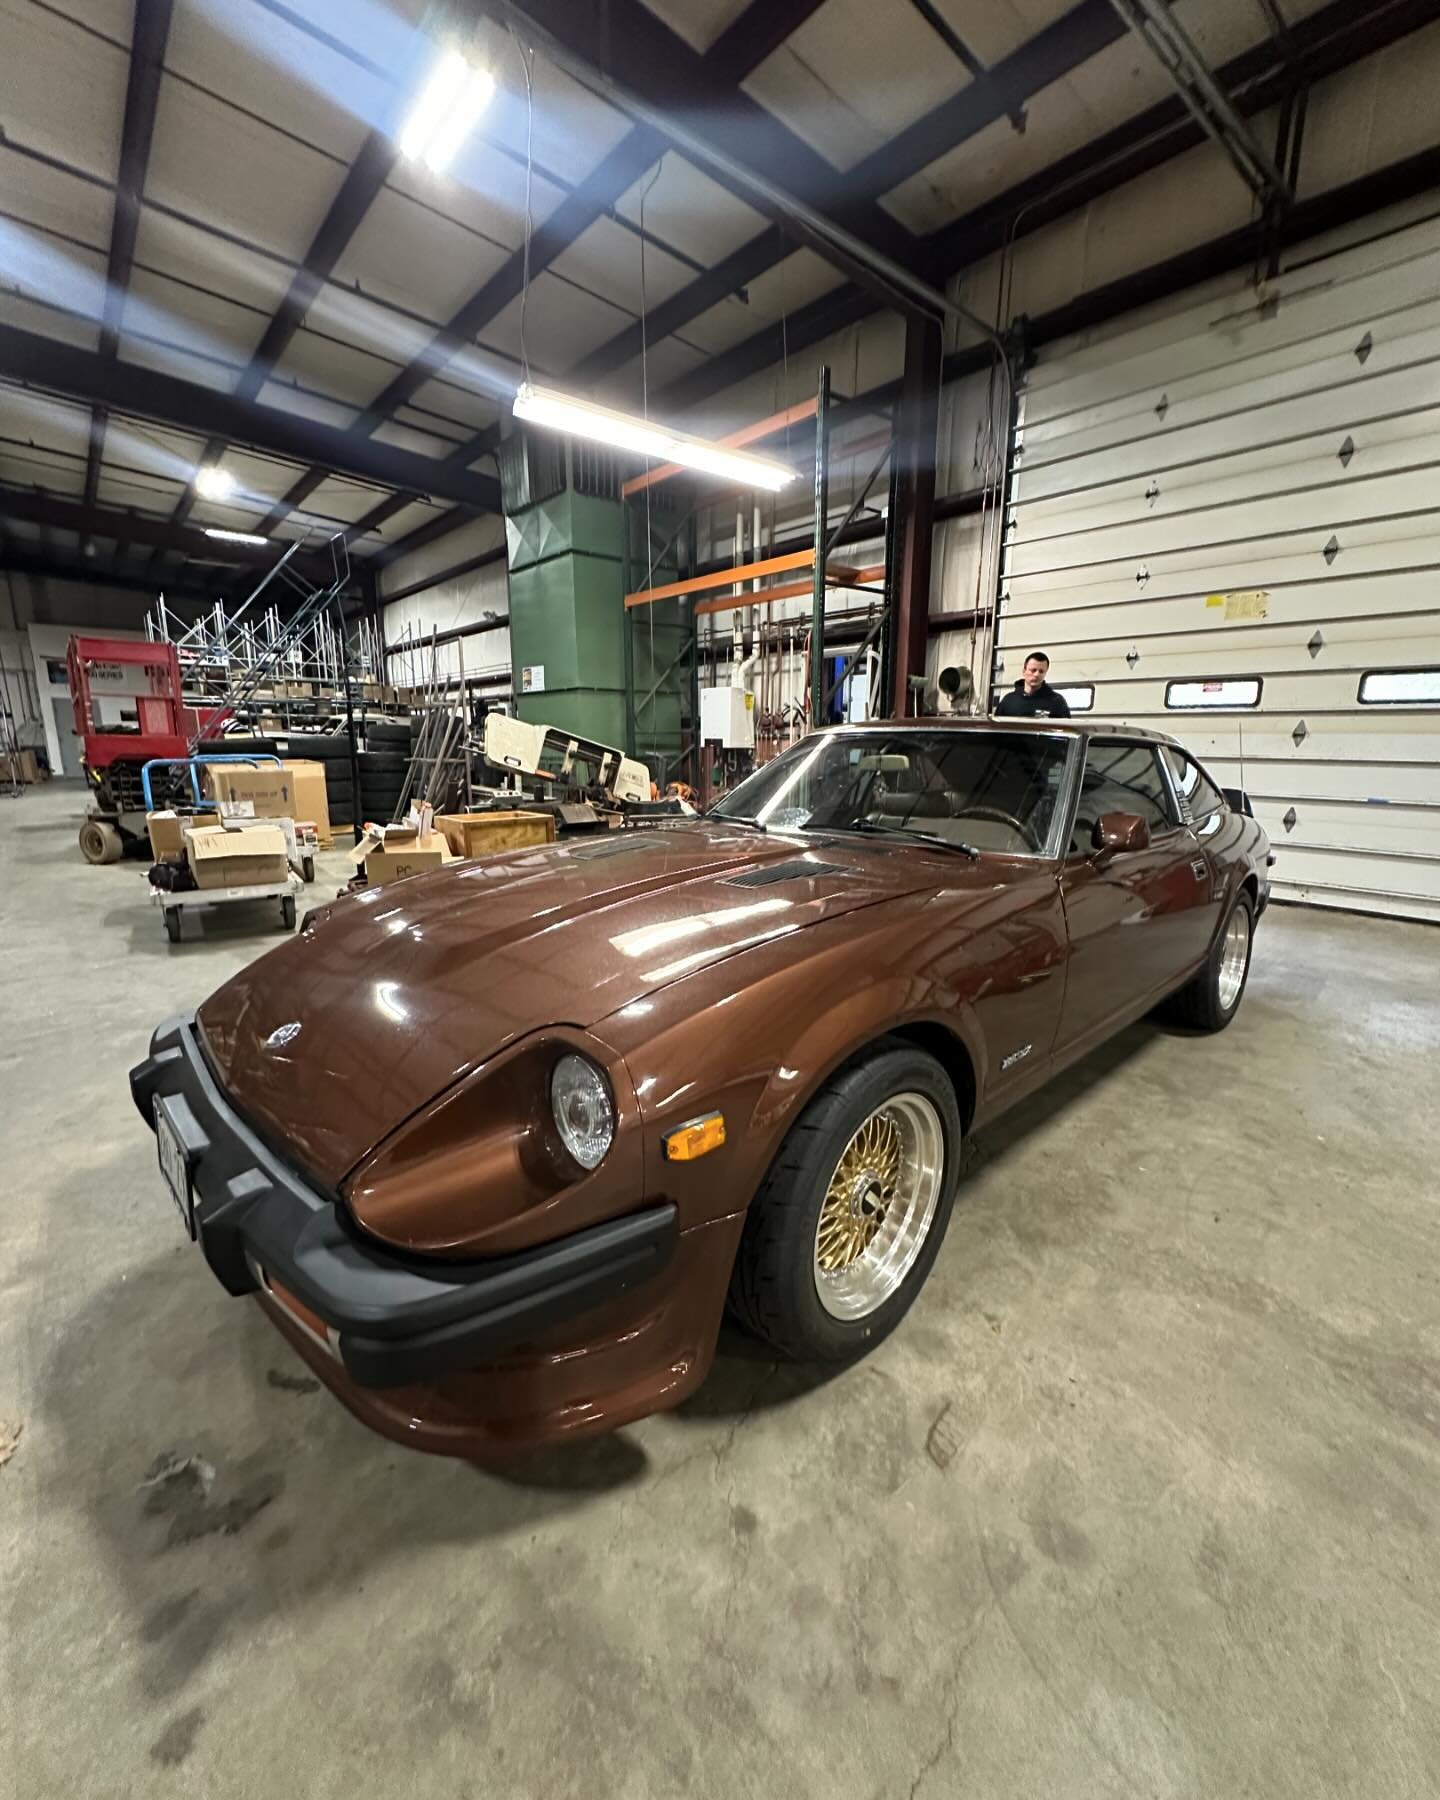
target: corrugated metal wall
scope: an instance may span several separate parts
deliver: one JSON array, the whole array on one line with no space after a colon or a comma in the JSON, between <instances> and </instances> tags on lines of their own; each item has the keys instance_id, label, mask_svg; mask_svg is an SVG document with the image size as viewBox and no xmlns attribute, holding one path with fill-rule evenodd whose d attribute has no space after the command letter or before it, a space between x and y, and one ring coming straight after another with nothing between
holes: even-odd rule
<instances>
[{"instance_id":1,"label":"corrugated metal wall","mask_svg":"<svg viewBox=\"0 0 1440 1800\"><path fill-rule=\"evenodd\" d=\"M1362 705L1358 691L1367 671L1440 667L1440 215L1336 249L1304 247L1260 288L1243 281L1041 355L1025 383L1004 555L996 652L998 690L1016 679L1028 648L1048 650L1055 684L1092 686L1096 714L1160 726L1194 749L1227 784L1244 784L1281 857L1274 872L1279 897L1440 921L1440 704ZM1223 704L1251 693L1214 684L1259 679L1254 705Z\"/></svg>"}]
</instances>

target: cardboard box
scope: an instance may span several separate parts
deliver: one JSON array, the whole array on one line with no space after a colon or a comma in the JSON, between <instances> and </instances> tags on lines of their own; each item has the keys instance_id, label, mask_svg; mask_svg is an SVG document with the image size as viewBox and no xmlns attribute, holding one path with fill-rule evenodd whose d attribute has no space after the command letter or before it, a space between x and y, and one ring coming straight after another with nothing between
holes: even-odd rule
<instances>
[{"instance_id":1,"label":"cardboard box","mask_svg":"<svg viewBox=\"0 0 1440 1800\"><path fill-rule=\"evenodd\" d=\"M44 773L40 768L35 750L29 747L9 753L0 760L0 779L27 785L37 783L44 778Z\"/></svg>"},{"instance_id":2,"label":"cardboard box","mask_svg":"<svg viewBox=\"0 0 1440 1800\"><path fill-rule=\"evenodd\" d=\"M216 814L207 813L196 816L180 815L170 809L152 811L146 816L152 856L156 862L181 863L186 861L185 833L191 829L213 827L218 821Z\"/></svg>"},{"instance_id":3,"label":"cardboard box","mask_svg":"<svg viewBox=\"0 0 1440 1800\"><path fill-rule=\"evenodd\" d=\"M367 833L351 853L351 860L364 866L368 885L378 885L435 869L456 860L444 835L437 832L421 834L411 825L391 825Z\"/></svg>"},{"instance_id":4,"label":"cardboard box","mask_svg":"<svg viewBox=\"0 0 1440 1800\"><path fill-rule=\"evenodd\" d=\"M283 767L273 764L214 764L204 770L208 791L225 817L265 819L297 816L295 777Z\"/></svg>"},{"instance_id":5,"label":"cardboard box","mask_svg":"<svg viewBox=\"0 0 1440 1800\"><path fill-rule=\"evenodd\" d=\"M324 764L317 760L287 760L282 767L294 778L294 813L288 816L313 823L322 846L328 848L332 842Z\"/></svg>"},{"instance_id":6,"label":"cardboard box","mask_svg":"<svg viewBox=\"0 0 1440 1800\"><path fill-rule=\"evenodd\" d=\"M186 855L200 890L275 884L286 879L288 871L285 836L277 825L259 824L225 824L188 830L185 835Z\"/></svg>"},{"instance_id":7,"label":"cardboard box","mask_svg":"<svg viewBox=\"0 0 1440 1800\"><path fill-rule=\"evenodd\" d=\"M555 841L555 819L547 812L521 811L492 811L480 813L439 815L435 822L457 857L475 857L502 851L542 846Z\"/></svg>"}]
</instances>

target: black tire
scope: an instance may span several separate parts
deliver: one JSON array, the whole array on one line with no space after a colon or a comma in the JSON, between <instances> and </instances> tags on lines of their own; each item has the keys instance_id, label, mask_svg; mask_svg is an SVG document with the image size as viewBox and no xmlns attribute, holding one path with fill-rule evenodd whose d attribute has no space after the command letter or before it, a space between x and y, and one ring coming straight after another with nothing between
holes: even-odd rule
<instances>
[{"instance_id":1,"label":"black tire","mask_svg":"<svg viewBox=\"0 0 1440 1800\"><path fill-rule=\"evenodd\" d=\"M197 754L221 754L243 756L256 754L279 755L276 739L236 735L204 740L198 745Z\"/></svg>"},{"instance_id":2,"label":"black tire","mask_svg":"<svg viewBox=\"0 0 1440 1800\"><path fill-rule=\"evenodd\" d=\"M177 943L181 940L182 920L182 909L178 907L165 908L163 916L166 934L170 943Z\"/></svg>"},{"instance_id":3,"label":"black tire","mask_svg":"<svg viewBox=\"0 0 1440 1800\"><path fill-rule=\"evenodd\" d=\"M388 749L393 746L404 750L407 756L412 739L410 722L406 721L393 723L377 721L368 722L364 728L366 743L372 752Z\"/></svg>"},{"instance_id":4,"label":"black tire","mask_svg":"<svg viewBox=\"0 0 1440 1800\"><path fill-rule=\"evenodd\" d=\"M362 753L359 760L362 777L367 774L403 774L408 767L411 759L409 751L393 750L371 750Z\"/></svg>"},{"instance_id":5,"label":"black tire","mask_svg":"<svg viewBox=\"0 0 1440 1800\"><path fill-rule=\"evenodd\" d=\"M359 793L362 803L368 806L378 804L395 804L399 799L403 791L403 782L387 783L363 783Z\"/></svg>"},{"instance_id":6,"label":"black tire","mask_svg":"<svg viewBox=\"0 0 1440 1800\"><path fill-rule=\"evenodd\" d=\"M124 839L115 825L102 819L87 818L81 826L78 840L82 855L88 863L98 866L113 864L121 860L125 848Z\"/></svg>"},{"instance_id":7,"label":"black tire","mask_svg":"<svg viewBox=\"0 0 1440 1800\"><path fill-rule=\"evenodd\" d=\"M1164 1003L1161 1013L1169 1022L1201 1032L1214 1033L1224 1029L1235 1017L1245 993L1253 950L1254 906L1247 890L1242 890L1235 900L1217 936L1206 964L1192 980ZM1226 962L1226 945L1237 914L1243 914L1245 939L1243 968L1238 987L1227 1003L1222 997L1222 970Z\"/></svg>"},{"instance_id":8,"label":"black tire","mask_svg":"<svg viewBox=\"0 0 1440 1800\"><path fill-rule=\"evenodd\" d=\"M302 858L302 873L304 881L309 884L314 882L316 871L315 859L313 855L307 855Z\"/></svg>"},{"instance_id":9,"label":"black tire","mask_svg":"<svg viewBox=\"0 0 1440 1800\"><path fill-rule=\"evenodd\" d=\"M281 909L282 927L287 931L293 931L296 923L296 902L294 896L287 894L281 899Z\"/></svg>"},{"instance_id":10,"label":"black tire","mask_svg":"<svg viewBox=\"0 0 1440 1800\"><path fill-rule=\"evenodd\" d=\"M843 1363L872 1348L898 1324L925 1283L945 1236L958 1178L962 1127L953 1084L940 1064L927 1053L892 1040L834 1075L793 1125L750 1207L731 1280L729 1302L736 1320L784 1356L797 1361ZM888 1099L917 1094L929 1101L938 1117L945 1145L939 1192L921 1248L899 1285L872 1311L854 1320L837 1318L821 1303L815 1251L821 1207L838 1164L862 1124Z\"/></svg>"},{"instance_id":11,"label":"black tire","mask_svg":"<svg viewBox=\"0 0 1440 1800\"><path fill-rule=\"evenodd\" d=\"M334 763L349 767L350 745L347 737L311 734L296 734L285 740L287 747L286 753L291 759L318 761L328 764Z\"/></svg>"}]
</instances>

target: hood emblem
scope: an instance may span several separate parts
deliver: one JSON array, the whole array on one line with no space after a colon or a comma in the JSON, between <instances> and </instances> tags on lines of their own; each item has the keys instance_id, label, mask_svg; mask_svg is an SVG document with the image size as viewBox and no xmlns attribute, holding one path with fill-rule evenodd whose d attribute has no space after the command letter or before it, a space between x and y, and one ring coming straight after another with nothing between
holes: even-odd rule
<instances>
[{"instance_id":1,"label":"hood emblem","mask_svg":"<svg viewBox=\"0 0 1440 1800\"><path fill-rule=\"evenodd\" d=\"M291 1044L298 1036L303 1028L300 1022L289 1022L274 1029L265 1040L263 1047L269 1050L279 1050Z\"/></svg>"}]
</instances>

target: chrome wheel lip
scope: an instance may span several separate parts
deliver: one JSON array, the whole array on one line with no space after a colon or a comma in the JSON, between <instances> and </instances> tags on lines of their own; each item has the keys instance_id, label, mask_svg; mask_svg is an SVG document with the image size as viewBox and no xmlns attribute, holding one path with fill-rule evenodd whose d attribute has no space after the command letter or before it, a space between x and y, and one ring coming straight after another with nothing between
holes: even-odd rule
<instances>
[{"instance_id":1,"label":"chrome wheel lip","mask_svg":"<svg viewBox=\"0 0 1440 1800\"><path fill-rule=\"evenodd\" d=\"M1248 968L1251 939L1250 915L1244 904L1237 904L1227 924L1223 940L1217 980L1218 1000L1223 1013L1230 1013L1238 1003Z\"/></svg>"},{"instance_id":2,"label":"chrome wheel lip","mask_svg":"<svg viewBox=\"0 0 1440 1800\"><path fill-rule=\"evenodd\" d=\"M880 1226L857 1257L845 1268L830 1272L822 1267L820 1245L827 1207L822 1199L812 1251L812 1272L820 1305L829 1316L843 1322L861 1321L881 1308L903 1285L926 1244L944 1188L946 1136L939 1111L928 1097L912 1090L887 1098L861 1121L842 1151L826 1191L826 1200L852 1145L876 1118L886 1116L898 1129L902 1142L902 1171Z\"/></svg>"}]
</instances>

